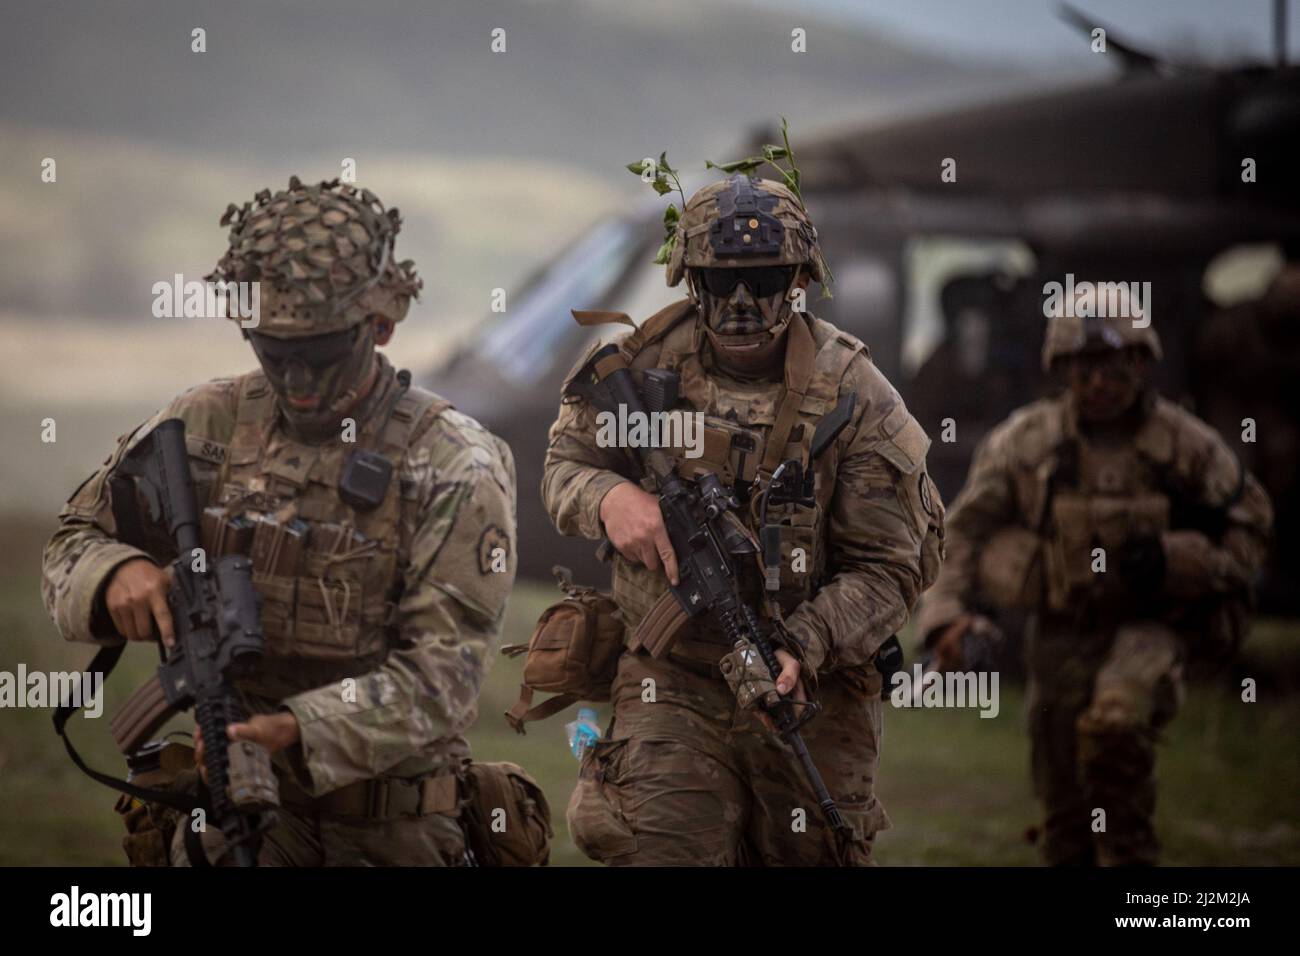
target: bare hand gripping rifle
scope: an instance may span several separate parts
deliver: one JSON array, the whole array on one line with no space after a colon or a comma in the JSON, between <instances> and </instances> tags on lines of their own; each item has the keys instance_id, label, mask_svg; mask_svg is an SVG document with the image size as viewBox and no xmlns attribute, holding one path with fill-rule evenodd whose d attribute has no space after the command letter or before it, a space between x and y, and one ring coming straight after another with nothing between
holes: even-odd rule
<instances>
[{"instance_id":1,"label":"bare hand gripping rifle","mask_svg":"<svg viewBox=\"0 0 1300 956\"><path fill-rule=\"evenodd\" d=\"M772 640L774 632L784 628L778 618L765 624L742 594L738 572L742 562L755 560L759 549L737 514L740 502L714 473L705 472L690 481L678 475L672 458L660 448L632 448L644 472L652 479L679 570L679 583L669 588L687 619L707 613L718 624L731 645L746 641L756 649L773 681L781 671ZM645 382L648 401L644 401L617 345L607 345L596 352L574 379L571 388L603 411L651 414L668 410L676 402L675 373L648 369ZM838 841L842 843L852 835L814 763L799 729L816 711L816 704L802 703L787 696L763 707L796 759ZM851 393L817 426L813 442L813 456L826 448L849 422L856 399ZM779 538L764 534L764 566L780 566ZM782 465L786 476L801 469L801 463L793 460ZM811 469L796 482L802 491L812 481ZM794 643L788 634L777 638ZM793 483L783 476L787 488ZM771 546L775 540L775 558Z\"/></svg>"},{"instance_id":2,"label":"bare hand gripping rifle","mask_svg":"<svg viewBox=\"0 0 1300 956\"><path fill-rule=\"evenodd\" d=\"M162 661L154 678L134 693L111 724L121 751L130 756L174 714L192 708L203 737L206 784L195 801L175 792L147 789L90 769L77 755L63 729L73 710L65 707L55 714L55 725L75 763L92 778L131 795L186 811L201 807L225 837L226 851L236 866L255 866L262 833L271 821L267 809L278 804L278 790L265 748L248 742L228 742L227 727L244 719L232 683L251 672L262 659L264 645L250 559L241 555L225 555L210 568L202 550L198 509L186 450L184 422L174 418L162 422L126 455L109 478L119 539L143 548L145 537L136 497L146 504L149 524L165 529L177 551L167 600L175 626L175 645L168 651L159 644ZM91 665L92 670L110 671L121 653L122 644L103 649ZM183 822L188 838L192 830L188 820ZM189 855L197 863L192 840Z\"/></svg>"}]
</instances>

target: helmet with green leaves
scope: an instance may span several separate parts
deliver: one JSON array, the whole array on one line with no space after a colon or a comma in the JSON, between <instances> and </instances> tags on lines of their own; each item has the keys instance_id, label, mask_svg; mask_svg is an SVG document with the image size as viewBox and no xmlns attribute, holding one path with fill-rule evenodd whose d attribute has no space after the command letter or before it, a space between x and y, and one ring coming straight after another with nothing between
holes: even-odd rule
<instances>
[{"instance_id":1,"label":"helmet with green leaves","mask_svg":"<svg viewBox=\"0 0 1300 956\"><path fill-rule=\"evenodd\" d=\"M1042 364L1044 371L1050 372L1058 361L1076 354L1123 349L1132 346L1143 348L1151 358L1158 361L1162 358L1161 344L1153 325L1148 321L1143 325L1135 325L1134 319L1128 315L1099 317L1095 316L1083 317L1057 314L1049 318L1042 351Z\"/></svg>"},{"instance_id":2,"label":"helmet with green leaves","mask_svg":"<svg viewBox=\"0 0 1300 956\"><path fill-rule=\"evenodd\" d=\"M410 261L393 262L394 241L401 225L397 208L387 210L372 192L334 179L306 187L295 175L286 189L273 194L265 189L241 207L230 204L220 222L230 226L229 246L208 281L259 282L260 309L257 332L279 338L297 338L349 330L373 315L401 322L422 285Z\"/></svg>"},{"instance_id":3,"label":"helmet with green leaves","mask_svg":"<svg viewBox=\"0 0 1300 956\"><path fill-rule=\"evenodd\" d=\"M706 185L691 196L676 227L676 238L667 262L667 285L678 286L688 268L736 268L783 265L804 265L813 281L824 282L823 262L816 232L799 198L783 183L736 173L726 179Z\"/></svg>"}]
</instances>

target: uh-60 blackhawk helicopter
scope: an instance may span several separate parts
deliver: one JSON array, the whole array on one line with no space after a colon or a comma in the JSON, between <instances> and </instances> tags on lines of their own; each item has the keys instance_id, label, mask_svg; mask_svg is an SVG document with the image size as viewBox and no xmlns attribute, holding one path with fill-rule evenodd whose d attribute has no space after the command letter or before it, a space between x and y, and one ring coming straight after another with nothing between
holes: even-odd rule
<instances>
[{"instance_id":1,"label":"uh-60 blackhawk helicopter","mask_svg":"<svg viewBox=\"0 0 1300 956\"><path fill-rule=\"evenodd\" d=\"M1300 163L1300 70L1285 64L1285 0L1277 0L1277 62L1224 68L1172 60L1140 49L1071 7L1061 10L1091 44L1101 29L1117 73L1108 78L900 121L852 126L796 142L804 196L836 278L833 298L809 301L811 310L860 338L934 439L929 465L946 499L956 496L979 436L1013 409L1052 388L1039 369L1045 285L1069 278L1149 283L1165 356L1157 371L1157 386L1235 437L1239 402L1222 392L1239 380L1258 390L1271 435L1239 453L1265 483L1277 506L1277 545L1261 591L1265 610L1300 611L1291 587L1300 569L1300 522L1294 502L1300 458L1300 390L1289 388L1300 359L1300 302L1272 302L1293 320L1268 323L1259 317L1271 277L1300 245L1300 195L1290 180ZM603 219L534 274L511 298L511 312L486 324L429 376L439 390L511 443L519 472L519 540L547 545L521 548L521 573L544 578L558 562L593 580L602 578L588 542L556 535L538 496L548 428L555 415L562 378L595 333L572 322L569 309L618 309L640 321L677 297L651 259L662 236L662 204L639 202L624 213ZM1206 333L1217 325L1240 331L1241 355L1207 354ZM960 441L939 441L945 419L954 419ZM776 141L775 130L757 130L745 145ZM956 177L941 175L952 160Z\"/></svg>"}]
</instances>

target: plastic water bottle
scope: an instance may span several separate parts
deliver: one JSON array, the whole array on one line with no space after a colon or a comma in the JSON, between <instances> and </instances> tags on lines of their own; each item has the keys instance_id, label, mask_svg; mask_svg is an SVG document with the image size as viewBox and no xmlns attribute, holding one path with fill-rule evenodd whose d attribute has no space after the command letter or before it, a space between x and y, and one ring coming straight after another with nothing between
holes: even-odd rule
<instances>
[{"instance_id":1,"label":"plastic water bottle","mask_svg":"<svg viewBox=\"0 0 1300 956\"><path fill-rule=\"evenodd\" d=\"M583 707L578 710L577 719L565 725L568 740L569 748L577 759L581 761L587 749L597 741L602 735L596 712L591 708Z\"/></svg>"}]
</instances>

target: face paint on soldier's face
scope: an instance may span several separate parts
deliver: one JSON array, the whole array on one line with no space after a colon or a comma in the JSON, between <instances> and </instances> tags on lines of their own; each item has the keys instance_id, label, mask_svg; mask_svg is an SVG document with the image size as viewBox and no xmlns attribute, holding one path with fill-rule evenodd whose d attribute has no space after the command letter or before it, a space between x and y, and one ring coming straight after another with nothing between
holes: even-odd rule
<instances>
[{"instance_id":1,"label":"face paint on soldier's face","mask_svg":"<svg viewBox=\"0 0 1300 956\"><path fill-rule=\"evenodd\" d=\"M1137 350L1126 349L1102 353L1085 353L1072 356L1068 365L1069 386L1081 419L1092 422L1106 422L1115 420L1130 410L1140 395L1145 383L1145 359Z\"/></svg>"},{"instance_id":2,"label":"face paint on soldier's face","mask_svg":"<svg viewBox=\"0 0 1300 956\"><path fill-rule=\"evenodd\" d=\"M248 336L284 415L297 431L313 438L326 436L336 431L341 417L356 401L373 368L375 343L373 325L366 323L349 331L282 341L251 331Z\"/></svg>"},{"instance_id":3,"label":"face paint on soldier's face","mask_svg":"<svg viewBox=\"0 0 1300 956\"><path fill-rule=\"evenodd\" d=\"M791 267L773 267L757 269L729 269L699 270L693 281L702 314L711 330L721 336L745 336L776 328L788 319L791 306L789 296L795 270ZM726 273L715 279L710 273ZM731 283L730 291L721 291Z\"/></svg>"}]
</instances>

